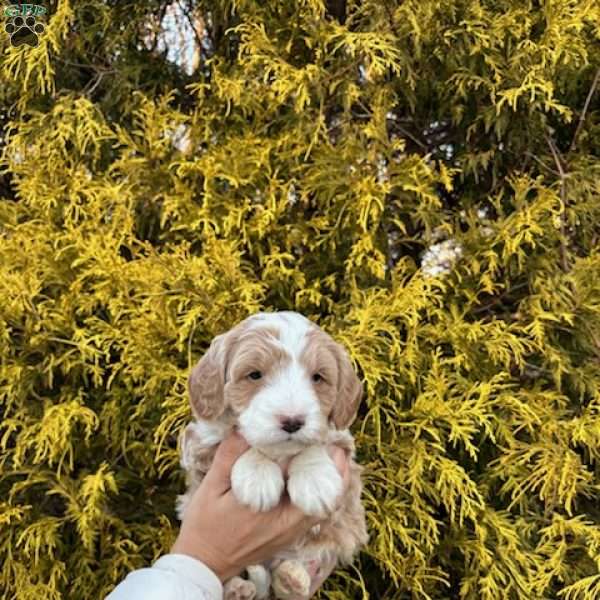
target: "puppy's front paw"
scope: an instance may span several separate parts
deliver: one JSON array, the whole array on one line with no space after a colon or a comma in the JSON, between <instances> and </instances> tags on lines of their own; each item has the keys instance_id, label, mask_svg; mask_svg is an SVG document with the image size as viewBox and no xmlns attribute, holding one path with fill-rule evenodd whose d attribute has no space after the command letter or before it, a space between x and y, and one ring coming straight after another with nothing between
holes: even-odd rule
<instances>
[{"instance_id":1,"label":"puppy's front paw","mask_svg":"<svg viewBox=\"0 0 600 600\"><path fill-rule=\"evenodd\" d=\"M287 488L291 501L307 515L323 518L332 513L335 508L336 502L342 491L343 481L335 465L323 447L311 447L295 457L290 464Z\"/></svg>"},{"instance_id":2,"label":"puppy's front paw","mask_svg":"<svg viewBox=\"0 0 600 600\"><path fill-rule=\"evenodd\" d=\"M258 512L267 511L278 504L284 488L284 480L280 467L275 463L254 449L250 449L239 458L234 465L231 474L232 491L239 502Z\"/></svg>"},{"instance_id":3,"label":"puppy's front paw","mask_svg":"<svg viewBox=\"0 0 600 600\"><path fill-rule=\"evenodd\" d=\"M300 598L307 598L310 590L311 578L307 571L300 562L293 560L285 560L275 569L272 575L272 587L277 599L282 600L290 600Z\"/></svg>"}]
</instances>

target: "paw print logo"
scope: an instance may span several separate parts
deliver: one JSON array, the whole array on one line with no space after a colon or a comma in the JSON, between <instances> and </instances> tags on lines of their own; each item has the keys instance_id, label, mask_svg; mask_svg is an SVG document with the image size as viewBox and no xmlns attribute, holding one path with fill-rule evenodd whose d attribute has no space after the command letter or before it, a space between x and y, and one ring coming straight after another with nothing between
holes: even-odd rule
<instances>
[{"instance_id":1,"label":"paw print logo","mask_svg":"<svg viewBox=\"0 0 600 600\"><path fill-rule=\"evenodd\" d=\"M42 33L46 27L41 23L36 23L35 17L31 16L24 18L20 16L16 16L4 25L5 30L10 36L11 44L16 47L26 44L32 47L37 46L39 42L38 35Z\"/></svg>"}]
</instances>

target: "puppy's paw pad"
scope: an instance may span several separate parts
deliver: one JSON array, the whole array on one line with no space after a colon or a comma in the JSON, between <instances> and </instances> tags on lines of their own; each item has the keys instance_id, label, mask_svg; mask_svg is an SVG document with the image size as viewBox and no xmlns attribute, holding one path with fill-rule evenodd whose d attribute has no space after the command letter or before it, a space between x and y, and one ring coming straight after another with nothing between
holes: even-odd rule
<instances>
[{"instance_id":1,"label":"puppy's paw pad","mask_svg":"<svg viewBox=\"0 0 600 600\"><path fill-rule=\"evenodd\" d=\"M254 600L256 596L256 589L253 583L236 576L228 581L224 586L223 595L223 600Z\"/></svg>"},{"instance_id":2,"label":"puppy's paw pad","mask_svg":"<svg viewBox=\"0 0 600 600\"><path fill-rule=\"evenodd\" d=\"M281 563L273 573L272 587L277 599L282 600L286 600L300 596L307 597L309 593L311 580L308 573L302 564L296 561L288 560Z\"/></svg>"}]
</instances>

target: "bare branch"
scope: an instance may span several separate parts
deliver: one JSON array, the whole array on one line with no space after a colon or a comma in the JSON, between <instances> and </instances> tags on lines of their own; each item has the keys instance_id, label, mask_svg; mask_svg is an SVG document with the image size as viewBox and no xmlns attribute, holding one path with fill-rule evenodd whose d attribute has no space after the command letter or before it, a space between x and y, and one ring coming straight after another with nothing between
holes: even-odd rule
<instances>
[{"instance_id":1,"label":"bare branch","mask_svg":"<svg viewBox=\"0 0 600 600\"><path fill-rule=\"evenodd\" d=\"M533 159L545 169L554 175L560 177L560 173L553 169L549 167L535 155L532 153L528 151L526 151L526 155Z\"/></svg>"},{"instance_id":2,"label":"bare branch","mask_svg":"<svg viewBox=\"0 0 600 600\"><path fill-rule=\"evenodd\" d=\"M545 136L553 156L559 173L560 183L560 194L563 207L563 214L566 207L566 191L565 184L566 174L563 168L560 153L551 137ZM560 218L561 242L561 265L564 272L568 271L568 265L566 247L566 231L564 217L564 213Z\"/></svg>"},{"instance_id":3,"label":"bare branch","mask_svg":"<svg viewBox=\"0 0 600 600\"><path fill-rule=\"evenodd\" d=\"M587 96L582 113L581 113L577 127L570 146L568 152L571 152L575 147L578 136L585 120L586 115L592 98L600 80L600 67L596 72L596 74L590 89Z\"/></svg>"}]
</instances>

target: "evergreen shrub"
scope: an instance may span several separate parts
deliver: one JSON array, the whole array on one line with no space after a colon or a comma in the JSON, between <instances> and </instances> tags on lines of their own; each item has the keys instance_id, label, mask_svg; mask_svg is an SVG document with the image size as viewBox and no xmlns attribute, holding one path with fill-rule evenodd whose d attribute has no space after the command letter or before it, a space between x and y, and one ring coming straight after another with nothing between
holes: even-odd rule
<instances>
[{"instance_id":1,"label":"evergreen shrub","mask_svg":"<svg viewBox=\"0 0 600 600\"><path fill-rule=\"evenodd\" d=\"M352 568L338 572L326 582L321 599L600 599L600 227L600 4L595 0L298 0L182 0L178 1L51 0L37 46L13 46L3 28L0 39L0 597L12 600L102 599L130 570L148 565L169 548L176 534L175 499L185 486L177 455L177 435L191 418L186 387L187 373L215 336L257 310L296 310L314 320L347 348L365 384L365 396L353 430L365 475L370 543Z\"/></svg>"}]
</instances>

